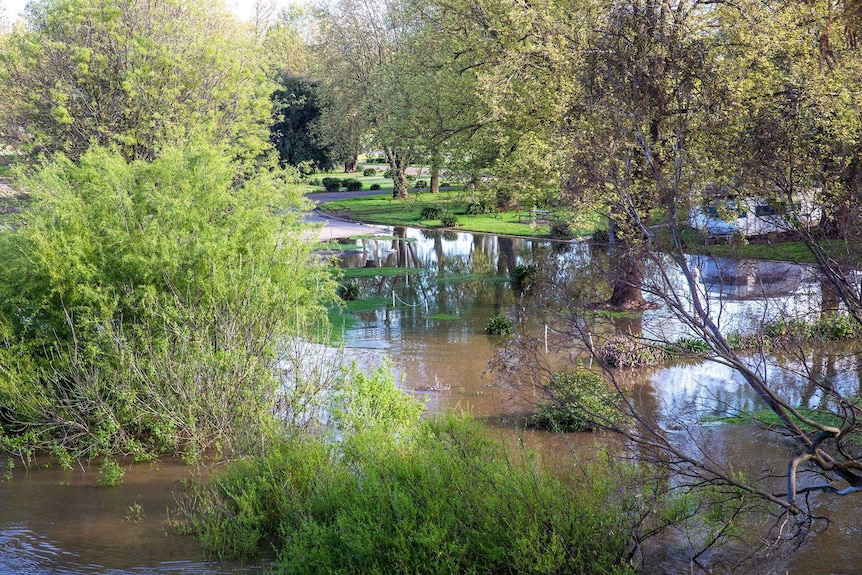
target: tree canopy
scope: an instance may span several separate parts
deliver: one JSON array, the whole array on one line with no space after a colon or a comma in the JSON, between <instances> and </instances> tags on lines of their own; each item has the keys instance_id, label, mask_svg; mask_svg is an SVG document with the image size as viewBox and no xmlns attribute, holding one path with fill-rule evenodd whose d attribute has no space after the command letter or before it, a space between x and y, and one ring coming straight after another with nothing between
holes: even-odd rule
<instances>
[{"instance_id":1,"label":"tree canopy","mask_svg":"<svg viewBox=\"0 0 862 575\"><path fill-rule=\"evenodd\" d=\"M73 159L82 156L91 145L116 146L128 159L156 157L159 146L185 140L192 130L208 129L215 140L230 144L238 156L251 158L261 154L267 144L266 129L270 116L269 91L253 41L219 5L202 1L161 0L152 3L141 0L38 0L29 4L23 22L16 25L0 58L0 84L5 101L2 120L4 138L21 151L36 155L61 151Z\"/></svg>"}]
</instances>

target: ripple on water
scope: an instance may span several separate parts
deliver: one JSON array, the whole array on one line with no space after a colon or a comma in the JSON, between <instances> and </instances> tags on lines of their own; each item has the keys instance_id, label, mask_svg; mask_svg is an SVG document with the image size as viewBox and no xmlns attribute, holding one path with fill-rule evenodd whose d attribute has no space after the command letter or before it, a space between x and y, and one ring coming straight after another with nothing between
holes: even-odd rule
<instances>
[{"instance_id":1,"label":"ripple on water","mask_svg":"<svg viewBox=\"0 0 862 575\"><path fill-rule=\"evenodd\" d=\"M124 569L110 569L98 564L86 564L79 561L81 555L60 548L47 538L33 531L17 525L12 525L0 530L0 574L7 575L165 575L175 574L220 575L227 573L234 575L261 573L272 565L243 565L214 562L182 561L169 561L161 562L154 566L141 566Z\"/></svg>"}]
</instances>

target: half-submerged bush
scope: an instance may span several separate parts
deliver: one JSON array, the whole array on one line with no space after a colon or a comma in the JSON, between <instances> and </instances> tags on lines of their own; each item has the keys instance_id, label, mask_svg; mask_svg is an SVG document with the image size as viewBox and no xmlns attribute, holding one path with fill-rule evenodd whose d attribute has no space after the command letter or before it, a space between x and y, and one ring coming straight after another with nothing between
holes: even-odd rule
<instances>
[{"instance_id":1,"label":"half-submerged bush","mask_svg":"<svg viewBox=\"0 0 862 575\"><path fill-rule=\"evenodd\" d=\"M533 264L519 264L514 267L510 273L510 285L515 292L520 294L528 290L538 277L539 273L538 267Z\"/></svg>"},{"instance_id":2,"label":"half-submerged bush","mask_svg":"<svg viewBox=\"0 0 862 575\"><path fill-rule=\"evenodd\" d=\"M599 428L612 428L621 426L625 419L620 410L620 397L609 388L599 375L581 368L573 372L556 372L545 385L544 391L551 398L551 402L542 405L529 421L531 427L558 432L568 432L589 431Z\"/></svg>"},{"instance_id":3,"label":"half-submerged bush","mask_svg":"<svg viewBox=\"0 0 862 575\"><path fill-rule=\"evenodd\" d=\"M588 575L633 573L627 561L630 538L643 511L634 490L622 489L624 482L634 478L629 468L616 469L602 457L593 464L569 467L570 473L559 476L541 465L537 459L487 438L481 426L471 418L450 416L420 423L408 444L374 434L372 441L356 437L348 450L313 439L281 441L262 458L239 463L198 490L196 526L210 555L251 557L265 540L276 547L280 572L297 574L340 573L386 574L391 573L453 574L542 573Z\"/></svg>"},{"instance_id":4,"label":"half-submerged bush","mask_svg":"<svg viewBox=\"0 0 862 575\"><path fill-rule=\"evenodd\" d=\"M356 301L359 297L359 286L357 282L353 281L348 281L338 285L336 292L341 299L345 301Z\"/></svg>"},{"instance_id":5,"label":"half-submerged bush","mask_svg":"<svg viewBox=\"0 0 862 575\"><path fill-rule=\"evenodd\" d=\"M649 366L657 365L670 360L688 357L703 357L710 354L711 349L707 343L700 339L688 337L681 337L671 342L660 343L632 336L614 336L600 345L598 350L600 358L610 367L625 368Z\"/></svg>"},{"instance_id":6,"label":"half-submerged bush","mask_svg":"<svg viewBox=\"0 0 862 575\"><path fill-rule=\"evenodd\" d=\"M483 332L489 335L502 336L511 335L514 331L513 321L504 315L495 315L488 319Z\"/></svg>"}]
</instances>

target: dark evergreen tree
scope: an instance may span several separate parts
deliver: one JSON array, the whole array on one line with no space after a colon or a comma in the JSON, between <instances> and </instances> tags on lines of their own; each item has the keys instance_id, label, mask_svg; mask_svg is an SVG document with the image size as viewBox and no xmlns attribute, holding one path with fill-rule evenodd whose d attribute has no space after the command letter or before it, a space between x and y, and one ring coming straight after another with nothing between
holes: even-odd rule
<instances>
[{"instance_id":1,"label":"dark evergreen tree","mask_svg":"<svg viewBox=\"0 0 862 575\"><path fill-rule=\"evenodd\" d=\"M298 76L283 74L278 79L279 88L273 93L277 122L271 127L271 140L279 155L279 162L282 167L286 165L299 166L305 163L318 170L331 170L333 165L329 147L318 143L314 136L313 127L321 112L317 91L316 84Z\"/></svg>"}]
</instances>

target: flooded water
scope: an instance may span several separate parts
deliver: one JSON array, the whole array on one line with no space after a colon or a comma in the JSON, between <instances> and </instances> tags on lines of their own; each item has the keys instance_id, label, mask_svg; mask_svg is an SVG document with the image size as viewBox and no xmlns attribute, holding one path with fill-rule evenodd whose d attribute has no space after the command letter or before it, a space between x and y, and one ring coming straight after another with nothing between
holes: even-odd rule
<instances>
[{"instance_id":1,"label":"flooded water","mask_svg":"<svg viewBox=\"0 0 862 575\"><path fill-rule=\"evenodd\" d=\"M175 503L174 494L181 491L180 481L189 476L189 468L182 461L168 460L150 464L129 465L121 486L108 488L95 486L98 468L63 469L57 466L48 466L47 460L37 460L27 469L19 463L9 470L7 460L2 471L5 478L0 484L0 573L26 575L55 574L59 575L102 574L256 573L262 571L261 566L248 567L236 564L204 561L200 547L194 538L167 534L166 510Z\"/></svg>"},{"instance_id":2,"label":"flooded water","mask_svg":"<svg viewBox=\"0 0 862 575\"><path fill-rule=\"evenodd\" d=\"M516 297L506 281L516 265L537 263L571 290L602 290L601 282L589 279L592 254L585 243L562 244L462 233L395 229L394 239L360 240L342 263L349 268L369 265L417 268L421 273L358 280L362 297L384 297L389 304L359 315L357 323L344 327L344 344L356 357L372 363L385 354L393 360L402 387L425 399L429 410L465 409L488 421L503 438L519 437L553 459L564 459L572 449L584 453L594 450L595 438L587 433L562 437L523 429L523 420L538 399L530 390L499 383L489 364L507 362L499 340L482 332L489 317L499 314L521 318L536 340L535 353L551 361L569 361L580 354L548 302L537 304ZM14 467L9 480L0 482L0 573L252 573L261 567L206 562L193 538L166 535L165 516L188 470L180 461L131 466L120 488L95 488L96 471ZM809 268L781 264L692 259L704 290L721 309L722 327L739 330L781 310L815 314L833 303ZM626 372L622 378L633 399L672 429L712 411L718 416L729 411L754 409L759 405L742 380L729 368L698 362ZM814 507L835 522L830 530L808 538L800 552L788 557L771 557L756 573L845 574L862 572L862 551L857 544L862 531L853 514L854 499L836 500L824 497ZM754 473L782 473L791 445L777 436L742 426L710 425L699 430L710 456L731 461ZM823 378L847 393L859 393L862 362L842 350L824 348L805 357ZM753 357L750 362L769 376L794 401L814 407L826 400L818 388L801 386L792 374L804 365L792 357ZM686 331L658 308L644 313L642 318L617 318L615 327L671 338ZM689 573L691 567L685 554L672 542L646 561L650 573ZM730 552L724 562L718 551L710 560L719 572L734 572Z\"/></svg>"}]
</instances>

